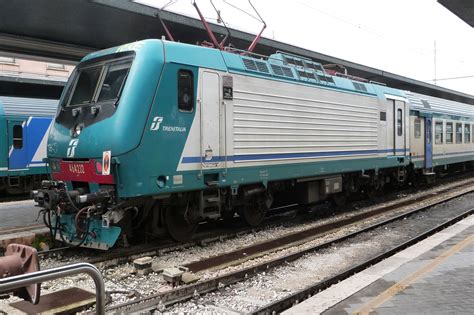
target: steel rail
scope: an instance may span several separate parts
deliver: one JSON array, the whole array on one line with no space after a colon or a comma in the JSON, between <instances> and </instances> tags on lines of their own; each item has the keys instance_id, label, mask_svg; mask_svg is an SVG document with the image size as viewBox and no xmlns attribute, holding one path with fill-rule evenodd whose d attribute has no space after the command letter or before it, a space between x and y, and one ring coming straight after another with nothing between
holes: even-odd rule
<instances>
[{"instance_id":1,"label":"steel rail","mask_svg":"<svg viewBox=\"0 0 474 315\"><path fill-rule=\"evenodd\" d=\"M93 265L86 263L77 263L75 264L67 265L59 267L11 277L0 279L0 292L10 292L16 289L30 285L40 283L83 273L88 274L94 281L96 289L96 314L105 314L105 285L100 271Z\"/></svg>"},{"instance_id":2,"label":"steel rail","mask_svg":"<svg viewBox=\"0 0 474 315\"><path fill-rule=\"evenodd\" d=\"M293 261L307 254L327 248L331 246L335 243L341 242L389 223L400 220L406 217L428 209L436 205L459 197L473 191L471 189L428 205L424 205L416 209L414 209L376 223L338 238L330 240L324 243L317 245L280 257L265 262L204 281L193 284L182 286L170 291L156 294L107 308L107 311L115 311L128 313L133 312L144 311L156 309L156 305L163 305L167 306L190 299L197 294L207 293L228 285L241 281L258 273L281 265L288 262Z\"/></svg>"},{"instance_id":3,"label":"steel rail","mask_svg":"<svg viewBox=\"0 0 474 315\"><path fill-rule=\"evenodd\" d=\"M412 238L407 241L392 248L355 266L351 267L336 275L328 278L320 282L281 299L266 305L251 314L273 314L278 313L290 308L302 301L308 299L312 296L349 277L364 270L373 265L393 255L398 252L407 248L432 235L465 218L473 214L474 214L474 207L457 216L446 221L441 224Z\"/></svg>"},{"instance_id":4,"label":"steel rail","mask_svg":"<svg viewBox=\"0 0 474 315\"><path fill-rule=\"evenodd\" d=\"M304 242L331 232L335 230L361 221L365 219L369 219L388 212L393 209L397 209L433 198L430 194L421 197L407 200L397 203L380 207L345 218L319 226L315 226L301 231L287 234L277 238L266 241L250 246L206 259L185 264L184 266L194 273L204 270L208 270L216 267L234 262L238 263L242 260L248 260L256 255L261 256L270 252L278 250L290 246L295 246L300 242ZM460 186L455 186L439 191L438 194L443 193L457 188Z\"/></svg>"},{"instance_id":5,"label":"steel rail","mask_svg":"<svg viewBox=\"0 0 474 315\"><path fill-rule=\"evenodd\" d=\"M213 225L212 229L216 229L218 231L203 232L196 235L191 241L184 243L178 243L170 239L161 240L153 244L140 245L124 249L120 248L112 249L106 252L98 254L98 257L93 257L86 260L86 262L102 267L114 266L120 263L125 263L130 261L131 259L140 257L144 255L155 255L164 250L168 251L179 250L216 241L237 237L243 233L259 231L281 223L288 222L287 218L281 219L277 216L285 216L301 209L293 206L281 207L277 209L278 213L273 216L266 218L266 221L257 227L235 227L229 232L222 227ZM54 257L54 255L63 254L68 251L79 250L87 251L89 249L80 247L67 246L65 247L55 248L45 251L39 252L38 255L42 258ZM241 222L239 218L234 218L235 223Z\"/></svg>"},{"instance_id":6,"label":"steel rail","mask_svg":"<svg viewBox=\"0 0 474 315\"><path fill-rule=\"evenodd\" d=\"M264 223L257 227L238 227L229 232L218 227L216 231L200 233L189 242L179 244L169 240L160 241L159 244L139 246L128 249L113 249L108 252L86 260L86 262L102 267L110 266L128 262L132 259L145 255L156 255L161 251L165 250L169 251L183 249L198 245L215 241L237 237L242 233L260 231L276 224L288 222L287 219L280 219L275 215L286 215L309 206L307 205L297 205L299 206L289 205L291 206L280 207L275 209L272 216L268 217ZM412 203L416 201L422 201L430 197L430 194L425 196L412 198L396 203L371 210L381 212ZM38 253L40 257L45 258L55 254L60 254L77 248L66 246L67 247L58 248ZM453 186L436 191L436 195L466 185L466 182L454 184ZM299 216L296 220L306 218L303 216ZM192 262L189 264L199 264L199 262ZM234 218L236 222L239 218ZM392 199L390 202L396 201Z\"/></svg>"}]
</instances>

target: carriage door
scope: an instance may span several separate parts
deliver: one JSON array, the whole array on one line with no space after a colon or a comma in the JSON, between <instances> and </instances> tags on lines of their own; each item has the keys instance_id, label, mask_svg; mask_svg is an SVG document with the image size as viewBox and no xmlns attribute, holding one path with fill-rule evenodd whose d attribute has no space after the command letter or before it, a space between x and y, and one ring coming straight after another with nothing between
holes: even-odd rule
<instances>
[{"instance_id":1,"label":"carriage door","mask_svg":"<svg viewBox=\"0 0 474 315\"><path fill-rule=\"evenodd\" d=\"M394 155L405 155L405 146L406 142L405 131L405 104L403 101L395 100L394 103L394 109L393 113L394 121Z\"/></svg>"},{"instance_id":2,"label":"carriage door","mask_svg":"<svg viewBox=\"0 0 474 315\"><path fill-rule=\"evenodd\" d=\"M220 81L219 74L212 72L204 71L202 74L202 79L200 87L201 101L201 159L203 167L218 167L221 158L220 153Z\"/></svg>"},{"instance_id":3,"label":"carriage door","mask_svg":"<svg viewBox=\"0 0 474 315\"><path fill-rule=\"evenodd\" d=\"M432 138L432 117L425 117L425 168L432 168Z\"/></svg>"},{"instance_id":4,"label":"carriage door","mask_svg":"<svg viewBox=\"0 0 474 315\"><path fill-rule=\"evenodd\" d=\"M8 157L8 166L9 170L26 169L28 164L28 155L26 137L26 125L24 121L12 121L8 120Z\"/></svg>"}]
</instances>

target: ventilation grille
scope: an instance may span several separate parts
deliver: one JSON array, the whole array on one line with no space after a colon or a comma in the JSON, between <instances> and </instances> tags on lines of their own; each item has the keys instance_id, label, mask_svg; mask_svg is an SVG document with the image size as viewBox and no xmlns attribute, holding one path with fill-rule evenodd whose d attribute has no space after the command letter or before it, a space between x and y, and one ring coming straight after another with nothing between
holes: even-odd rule
<instances>
[{"instance_id":1,"label":"ventilation grille","mask_svg":"<svg viewBox=\"0 0 474 315\"><path fill-rule=\"evenodd\" d=\"M258 71L257 67L254 60L250 59L248 59L242 58L245 68L252 71Z\"/></svg>"},{"instance_id":2,"label":"ventilation grille","mask_svg":"<svg viewBox=\"0 0 474 315\"><path fill-rule=\"evenodd\" d=\"M355 89L359 91L366 92L367 92L367 89L365 85L361 83L356 82L352 82Z\"/></svg>"},{"instance_id":3,"label":"ventilation grille","mask_svg":"<svg viewBox=\"0 0 474 315\"><path fill-rule=\"evenodd\" d=\"M320 64L305 62L306 67L312 69L316 71L323 72L324 72L324 71L321 65Z\"/></svg>"},{"instance_id":4,"label":"ventilation grille","mask_svg":"<svg viewBox=\"0 0 474 315\"><path fill-rule=\"evenodd\" d=\"M297 59L296 59L285 57L285 61L289 64L300 67L304 67L304 65L302 61L303 60Z\"/></svg>"},{"instance_id":5,"label":"ventilation grille","mask_svg":"<svg viewBox=\"0 0 474 315\"><path fill-rule=\"evenodd\" d=\"M254 60L252 59L242 58L244 65L247 70L249 70L257 72L270 73L270 72L266 63L267 62Z\"/></svg>"},{"instance_id":6,"label":"ventilation grille","mask_svg":"<svg viewBox=\"0 0 474 315\"><path fill-rule=\"evenodd\" d=\"M255 63L258 69L258 71L266 73L269 73L270 72L267 66L266 62L259 61L255 61Z\"/></svg>"},{"instance_id":7,"label":"ventilation grille","mask_svg":"<svg viewBox=\"0 0 474 315\"><path fill-rule=\"evenodd\" d=\"M289 67L282 67L283 72L286 77L290 77L293 78L293 76L294 78L293 73Z\"/></svg>"},{"instance_id":8,"label":"ventilation grille","mask_svg":"<svg viewBox=\"0 0 474 315\"><path fill-rule=\"evenodd\" d=\"M323 75L319 75L319 73L317 76L320 81L324 83L328 83L335 84L335 83L332 77Z\"/></svg>"},{"instance_id":9,"label":"ventilation grille","mask_svg":"<svg viewBox=\"0 0 474 315\"><path fill-rule=\"evenodd\" d=\"M282 76L290 78L294 78L294 77L293 73L289 67L282 66L271 64L271 67L274 74L278 76Z\"/></svg>"},{"instance_id":10,"label":"ventilation grille","mask_svg":"<svg viewBox=\"0 0 474 315\"><path fill-rule=\"evenodd\" d=\"M316 80L315 74L311 72L306 72L298 70L297 73L298 71L299 76L303 78L307 78L312 80Z\"/></svg>"},{"instance_id":11,"label":"ventilation grille","mask_svg":"<svg viewBox=\"0 0 474 315\"><path fill-rule=\"evenodd\" d=\"M272 69L273 73L280 76L284 76L282 67L277 65L271 65Z\"/></svg>"}]
</instances>

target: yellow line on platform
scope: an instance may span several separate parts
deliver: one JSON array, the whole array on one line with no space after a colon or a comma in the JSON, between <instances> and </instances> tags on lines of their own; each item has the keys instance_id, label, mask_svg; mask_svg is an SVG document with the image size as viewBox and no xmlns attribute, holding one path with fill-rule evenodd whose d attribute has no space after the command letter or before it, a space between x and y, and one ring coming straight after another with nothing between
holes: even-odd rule
<instances>
[{"instance_id":1,"label":"yellow line on platform","mask_svg":"<svg viewBox=\"0 0 474 315\"><path fill-rule=\"evenodd\" d=\"M364 315L368 314L376 309L380 305L384 303L390 299L395 295L400 292L404 290L408 287L414 282L425 274L429 272L453 255L455 254L474 241L474 235L470 235L446 251L424 266L389 288L367 303L363 306L359 308L352 313L354 315Z\"/></svg>"}]
</instances>

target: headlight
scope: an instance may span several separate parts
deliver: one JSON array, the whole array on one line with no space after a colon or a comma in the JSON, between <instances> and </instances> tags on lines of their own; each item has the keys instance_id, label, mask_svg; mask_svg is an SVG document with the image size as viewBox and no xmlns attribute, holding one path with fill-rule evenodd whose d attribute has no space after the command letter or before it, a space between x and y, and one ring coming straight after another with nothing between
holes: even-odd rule
<instances>
[{"instance_id":1,"label":"headlight","mask_svg":"<svg viewBox=\"0 0 474 315\"><path fill-rule=\"evenodd\" d=\"M50 167L53 173L54 172L59 172L61 171L60 164L57 160L50 160Z\"/></svg>"},{"instance_id":2,"label":"headlight","mask_svg":"<svg viewBox=\"0 0 474 315\"><path fill-rule=\"evenodd\" d=\"M76 124L73 129L72 136L74 137L78 137L81 133L84 126L83 124Z\"/></svg>"}]
</instances>

